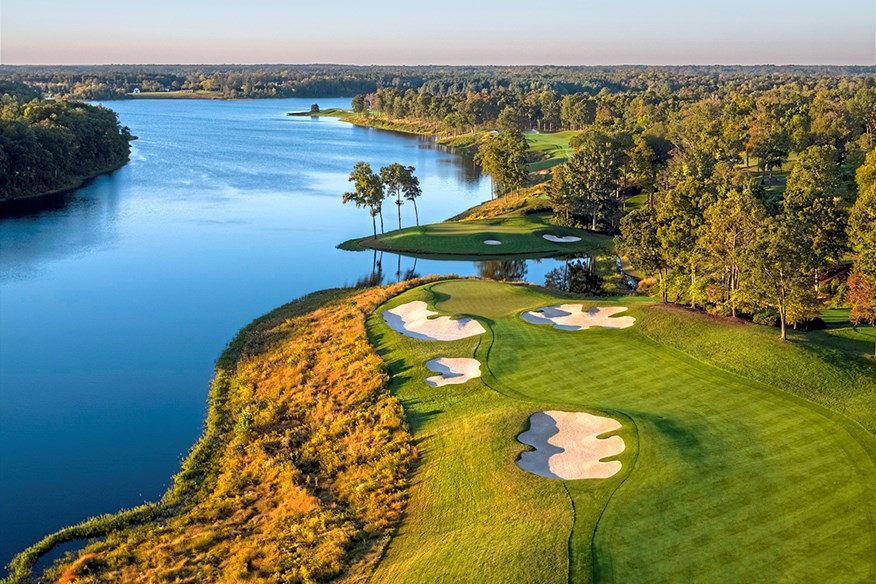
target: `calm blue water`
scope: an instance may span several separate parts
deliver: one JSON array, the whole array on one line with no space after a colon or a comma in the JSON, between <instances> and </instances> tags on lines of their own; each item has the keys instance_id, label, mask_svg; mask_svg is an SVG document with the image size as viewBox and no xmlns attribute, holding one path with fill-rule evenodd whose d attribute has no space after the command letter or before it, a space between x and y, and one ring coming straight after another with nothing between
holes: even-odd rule
<instances>
[{"instance_id":1,"label":"calm blue water","mask_svg":"<svg viewBox=\"0 0 876 584\"><path fill-rule=\"evenodd\" d=\"M0 564L47 533L90 516L158 499L201 429L214 359L239 328L272 308L313 290L352 284L372 271L372 254L338 251L336 243L371 232L369 213L340 202L352 164L362 159L377 167L393 162L415 166L424 192L419 204L421 222L441 221L489 197L489 186L472 164L426 140L355 127L331 118L287 117L285 112L305 110L315 100L127 101L108 103L138 138L129 165L81 190L62 209L0 220ZM478 273L473 263L418 261L416 273ZM383 258L385 281L396 280L397 257ZM538 281L553 262L530 264L528 278ZM349 100L317 100L322 107L349 106ZM386 213L387 229L395 226L394 205ZM413 224L413 209L403 208L404 224ZM401 258L401 272L412 268L413 259Z\"/></svg>"}]
</instances>

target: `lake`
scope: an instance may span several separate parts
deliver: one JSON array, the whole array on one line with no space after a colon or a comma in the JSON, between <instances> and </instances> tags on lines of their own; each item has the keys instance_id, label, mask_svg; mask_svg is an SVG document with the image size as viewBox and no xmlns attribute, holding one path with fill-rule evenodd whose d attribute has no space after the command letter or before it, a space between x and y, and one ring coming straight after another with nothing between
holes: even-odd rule
<instances>
[{"instance_id":1,"label":"lake","mask_svg":"<svg viewBox=\"0 0 876 584\"><path fill-rule=\"evenodd\" d=\"M0 220L0 535L1 563L49 532L91 516L159 499L201 430L214 360L236 331L258 316L294 298L321 288L351 285L372 272L373 254L337 251L337 243L372 231L368 211L340 203L352 165L362 159L376 168L393 162L414 166L424 192L418 204L421 222L438 222L489 198L489 183L470 162L427 139L356 127L333 118L287 117L286 112L306 110L314 100L322 107L349 107L346 99L288 99L244 101L136 100L107 103L140 140L133 142L131 162L119 171L99 178L65 199L58 209ZM473 262L418 261L415 273L479 273ZM384 283L414 268L412 258L383 257ZM541 281L553 261L529 262L528 280ZM396 225L394 204L387 203L387 230ZM413 225L413 208L403 207L405 225Z\"/></svg>"}]
</instances>

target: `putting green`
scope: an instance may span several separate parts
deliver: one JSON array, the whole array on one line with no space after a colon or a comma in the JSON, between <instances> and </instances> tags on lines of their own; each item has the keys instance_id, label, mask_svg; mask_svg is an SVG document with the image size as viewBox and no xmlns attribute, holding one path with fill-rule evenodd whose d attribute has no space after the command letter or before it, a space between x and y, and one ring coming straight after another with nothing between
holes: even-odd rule
<instances>
[{"instance_id":1,"label":"putting green","mask_svg":"<svg viewBox=\"0 0 876 584\"><path fill-rule=\"evenodd\" d=\"M550 257L567 254L585 254L597 257L609 257L613 255L612 237L577 229L554 226L548 222L549 215L535 214L521 217L505 217L501 218L445 222L406 228L378 235L377 239L369 237L348 241L340 246L345 249L359 249L363 247L425 257L446 257L478 259L489 257ZM580 238L580 241L564 243L552 242L544 239L544 235Z\"/></svg>"},{"instance_id":2,"label":"putting green","mask_svg":"<svg viewBox=\"0 0 876 584\"><path fill-rule=\"evenodd\" d=\"M870 363L837 359L835 348L782 343L763 327L737 326L634 298L622 300L637 323L627 330L562 331L523 322L521 312L570 300L540 289L471 280L437 282L403 293L382 308L421 299L443 314L478 318L488 333L448 344L411 339L390 330L377 311L368 321L372 340L390 365L394 390L406 408L421 458L414 477L407 517L373 576L373 581L584 582L872 582L876 576L876 440L861 425L816 403L852 404L872 417L876 376ZM619 419L626 450L616 458L623 464L620 474L605 480L555 481L521 471L514 463L524 446L516 441L533 412L546 409L586 411ZM425 385L425 361L440 356L478 358L484 375L465 384L435 388ZM732 342L738 364L730 366L697 347L697 336L713 341L722 335ZM789 360L795 367L762 367L765 359ZM678 329L696 331L689 339L675 334Z\"/></svg>"}]
</instances>

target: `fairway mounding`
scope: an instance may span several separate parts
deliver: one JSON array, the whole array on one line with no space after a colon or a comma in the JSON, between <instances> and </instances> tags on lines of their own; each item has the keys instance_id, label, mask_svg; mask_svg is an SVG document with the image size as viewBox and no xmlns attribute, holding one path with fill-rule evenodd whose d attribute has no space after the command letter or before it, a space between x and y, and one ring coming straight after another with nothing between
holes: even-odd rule
<instances>
[{"instance_id":1,"label":"fairway mounding","mask_svg":"<svg viewBox=\"0 0 876 584\"><path fill-rule=\"evenodd\" d=\"M580 412L543 411L530 415L530 428L517 437L521 443L531 446L536 450L521 453L517 465L523 470L543 477L564 480L595 479L609 478L621 470L622 464L618 461L601 462L601 459L619 454L625 450L624 439L616 435L603 439L597 436L621 428L621 424L613 419Z\"/></svg>"},{"instance_id":2,"label":"fairway mounding","mask_svg":"<svg viewBox=\"0 0 876 584\"><path fill-rule=\"evenodd\" d=\"M555 243L572 243L576 242L581 241L581 238L576 236L557 236L550 234L546 234L542 236L546 240Z\"/></svg>"},{"instance_id":3,"label":"fairway mounding","mask_svg":"<svg viewBox=\"0 0 876 584\"><path fill-rule=\"evenodd\" d=\"M468 318L454 320L447 316L441 316L434 318L439 313L428 310L426 302L420 301L413 301L383 312L383 320L395 331L407 336L423 340L453 341L485 333L485 329L478 321Z\"/></svg>"},{"instance_id":4,"label":"fairway mounding","mask_svg":"<svg viewBox=\"0 0 876 584\"><path fill-rule=\"evenodd\" d=\"M572 331L577 330L584 330L593 327L616 329L628 328L634 325L636 318L628 316L609 318L615 314L626 311L627 307L595 307L586 312L583 311L583 304L563 304L549 307L542 307L536 310L523 313L521 317L524 321L537 325L552 324L555 329Z\"/></svg>"},{"instance_id":5,"label":"fairway mounding","mask_svg":"<svg viewBox=\"0 0 876 584\"><path fill-rule=\"evenodd\" d=\"M461 384L473 379L481 376L480 363L478 360L470 358L438 358L427 361L425 364L428 369L441 375L426 378L425 383L433 387L439 387L452 384Z\"/></svg>"},{"instance_id":6,"label":"fairway mounding","mask_svg":"<svg viewBox=\"0 0 876 584\"><path fill-rule=\"evenodd\" d=\"M496 246L497 245L502 245L502 242L498 240L492 239L488 239L483 242L486 245Z\"/></svg>"}]
</instances>

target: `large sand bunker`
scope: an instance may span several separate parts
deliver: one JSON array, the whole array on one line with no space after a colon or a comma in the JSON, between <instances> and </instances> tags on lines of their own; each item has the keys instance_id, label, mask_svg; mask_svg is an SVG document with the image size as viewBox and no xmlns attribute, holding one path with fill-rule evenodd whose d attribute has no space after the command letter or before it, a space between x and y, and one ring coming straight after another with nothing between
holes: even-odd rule
<instances>
[{"instance_id":1,"label":"large sand bunker","mask_svg":"<svg viewBox=\"0 0 876 584\"><path fill-rule=\"evenodd\" d=\"M530 418L530 429L518 436L519 441L536 449L522 452L517 463L521 469L544 477L563 480L598 479L611 477L621 470L622 464L618 461L599 462L601 459L617 455L625 450L624 439L616 435L601 440L597 436L618 429L623 425L613 419L580 412L544 411L534 413Z\"/></svg>"},{"instance_id":2,"label":"large sand bunker","mask_svg":"<svg viewBox=\"0 0 876 584\"><path fill-rule=\"evenodd\" d=\"M485 329L478 321L468 318L453 320L448 316L433 317L439 313L428 310L426 302L421 301L413 301L385 311L382 315L386 323L394 330L404 335L423 340L453 341L485 333Z\"/></svg>"},{"instance_id":3,"label":"large sand bunker","mask_svg":"<svg viewBox=\"0 0 876 584\"><path fill-rule=\"evenodd\" d=\"M556 243L569 243L581 241L581 237L571 236L557 236L550 234L546 234L542 236L546 240Z\"/></svg>"},{"instance_id":4,"label":"large sand bunker","mask_svg":"<svg viewBox=\"0 0 876 584\"><path fill-rule=\"evenodd\" d=\"M480 364L476 359L468 358L437 358L426 362L425 364L428 369L441 375L426 378L425 381L429 386L438 387L451 384L461 384L466 382L471 379L481 377Z\"/></svg>"},{"instance_id":5,"label":"large sand bunker","mask_svg":"<svg viewBox=\"0 0 876 584\"><path fill-rule=\"evenodd\" d=\"M532 324L553 324L555 329L564 330L583 330L593 327L597 327L618 329L631 327L635 321L634 317L627 316L610 318L614 314L626 311L627 307L595 307L583 313L583 306L579 304L564 304L550 307L542 307L534 311L524 312L520 318Z\"/></svg>"}]
</instances>

